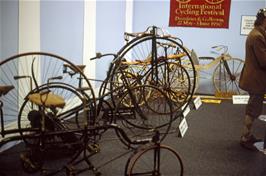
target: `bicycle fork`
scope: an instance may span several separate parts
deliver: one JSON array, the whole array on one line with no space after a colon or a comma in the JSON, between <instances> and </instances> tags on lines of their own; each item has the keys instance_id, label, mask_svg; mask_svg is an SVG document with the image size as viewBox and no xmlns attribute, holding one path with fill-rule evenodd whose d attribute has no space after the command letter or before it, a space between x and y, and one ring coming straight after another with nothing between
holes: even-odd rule
<instances>
[{"instance_id":1,"label":"bicycle fork","mask_svg":"<svg viewBox=\"0 0 266 176\"><path fill-rule=\"evenodd\" d=\"M160 175L160 144L158 143L154 144L157 145L157 146L154 151L154 164L153 168L154 166L153 171L153 175Z\"/></svg>"},{"instance_id":2,"label":"bicycle fork","mask_svg":"<svg viewBox=\"0 0 266 176\"><path fill-rule=\"evenodd\" d=\"M236 80L236 76L233 75L226 60L225 61L224 57L223 55L221 60L223 63L227 73L229 74L230 80L235 81Z\"/></svg>"}]
</instances>

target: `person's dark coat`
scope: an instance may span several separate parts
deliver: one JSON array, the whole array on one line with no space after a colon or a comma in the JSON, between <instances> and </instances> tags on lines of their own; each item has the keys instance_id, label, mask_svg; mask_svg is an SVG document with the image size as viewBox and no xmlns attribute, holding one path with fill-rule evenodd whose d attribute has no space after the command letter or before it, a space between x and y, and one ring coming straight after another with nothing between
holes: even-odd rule
<instances>
[{"instance_id":1,"label":"person's dark coat","mask_svg":"<svg viewBox=\"0 0 266 176\"><path fill-rule=\"evenodd\" d=\"M249 34L246 41L246 52L245 65L242 71L240 78L239 85L243 90L254 93L265 93L266 91L266 34L264 30L260 27L255 27Z\"/></svg>"}]
</instances>

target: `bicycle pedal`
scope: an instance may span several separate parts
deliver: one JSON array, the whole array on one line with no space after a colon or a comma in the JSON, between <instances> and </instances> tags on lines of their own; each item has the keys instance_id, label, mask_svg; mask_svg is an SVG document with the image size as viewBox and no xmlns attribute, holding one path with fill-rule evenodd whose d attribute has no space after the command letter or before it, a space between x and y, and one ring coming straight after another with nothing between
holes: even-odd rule
<instances>
[{"instance_id":1,"label":"bicycle pedal","mask_svg":"<svg viewBox=\"0 0 266 176\"><path fill-rule=\"evenodd\" d=\"M101 176L102 174L102 173L98 171L93 174L96 176Z\"/></svg>"},{"instance_id":2,"label":"bicycle pedal","mask_svg":"<svg viewBox=\"0 0 266 176\"><path fill-rule=\"evenodd\" d=\"M25 156L27 155L23 153L19 155L21 156L20 157L21 161L29 165L30 167L35 168L35 164L31 161L29 157Z\"/></svg>"},{"instance_id":3,"label":"bicycle pedal","mask_svg":"<svg viewBox=\"0 0 266 176\"><path fill-rule=\"evenodd\" d=\"M42 164L43 163L32 160L32 158L30 158L30 156L26 153L21 153L20 156L20 158L22 165L23 170L28 173L34 173L40 170L41 170Z\"/></svg>"},{"instance_id":4,"label":"bicycle pedal","mask_svg":"<svg viewBox=\"0 0 266 176\"><path fill-rule=\"evenodd\" d=\"M92 169L94 175L97 176L101 176L103 174L99 171L98 170L98 169L94 167Z\"/></svg>"},{"instance_id":5,"label":"bicycle pedal","mask_svg":"<svg viewBox=\"0 0 266 176\"><path fill-rule=\"evenodd\" d=\"M66 175L69 176L75 176L76 174L76 170L72 165L70 166L66 166Z\"/></svg>"},{"instance_id":6,"label":"bicycle pedal","mask_svg":"<svg viewBox=\"0 0 266 176\"><path fill-rule=\"evenodd\" d=\"M100 151L100 147L99 144L91 144L87 147L89 147L89 151L94 152L96 153Z\"/></svg>"}]
</instances>

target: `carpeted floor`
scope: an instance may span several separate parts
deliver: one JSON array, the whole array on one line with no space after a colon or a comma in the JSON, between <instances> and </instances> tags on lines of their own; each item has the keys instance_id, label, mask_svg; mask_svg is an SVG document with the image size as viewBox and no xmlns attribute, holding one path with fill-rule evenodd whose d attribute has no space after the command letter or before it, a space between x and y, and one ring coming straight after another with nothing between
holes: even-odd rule
<instances>
[{"instance_id":1,"label":"carpeted floor","mask_svg":"<svg viewBox=\"0 0 266 176\"><path fill-rule=\"evenodd\" d=\"M167 136L163 143L169 145L177 151L183 160L185 176L266 176L266 155L260 152L253 152L242 148L239 144L245 105L233 105L231 101L226 100L219 104L203 104L198 110L192 109L186 117L189 126L188 130L183 138L177 137L177 133L174 132ZM109 163L105 163L105 162L118 155L126 151L121 143L116 139L114 134L108 134L115 137L111 139L110 136L105 139L103 138L100 144L101 152L93 157L102 163L98 166L103 176L122 176L124 170L125 162L129 155L128 154L120 158ZM23 176L32 175L41 175L41 173L27 174L22 171L22 167L19 160L19 153L24 150L23 144L21 144L0 154L0 175L10 176L17 175ZM254 124L254 134L263 139L266 123L258 120ZM79 175L94 175L90 172L85 172ZM54 164L52 160L48 160L49 164Z\"/></svg>"}]
</instances>

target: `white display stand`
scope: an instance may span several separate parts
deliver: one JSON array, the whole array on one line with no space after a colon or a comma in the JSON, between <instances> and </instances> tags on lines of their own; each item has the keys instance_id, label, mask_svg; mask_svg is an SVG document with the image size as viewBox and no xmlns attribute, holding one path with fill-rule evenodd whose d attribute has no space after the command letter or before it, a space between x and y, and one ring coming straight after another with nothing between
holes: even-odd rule
<instances>
[{"instance_id":1,"label":"white display stand","mask_svg":"<svg viewBox=\"0 0 266 176\"><path fill-rule=\"evenodd\" d=\"M183 118L180 124L179 123L179 127L180 137L183 137L187 131L188 129L188 125L186 119L187 118Z\"/></svg>"},{"instance_id":2,"label":"white display stand","mask_svg":"<svg viewBox=\"0 0 266 176\"><path fill-rule=\"evenodd\" d=\"M188 104L186 104L182 107L183 113L183 117L186 117L187 115L190 111L191 110L189 106L188 105L185 109L185 106Z\"/></svg>"},{"instance_id":3,"label":"white display stand","mask_svg":"<svg viewBox=\"0 0 266 176\"><path fill-rule=\"evenodd\" d=\"M247 104L249 99L249 95L233 95L232 98L233 104Z\"/></svg>"},{"instance_id":4,"label":"white display stand","mask_svg":"<svg viewBox=\"0 0 266 176\"><path fill-rule=\"evenodd\" d=\"M193 100L195 101L193 101L195 109L197 110L202 104L201 98L198 96Z\"/></svg>"}]
</instances>

